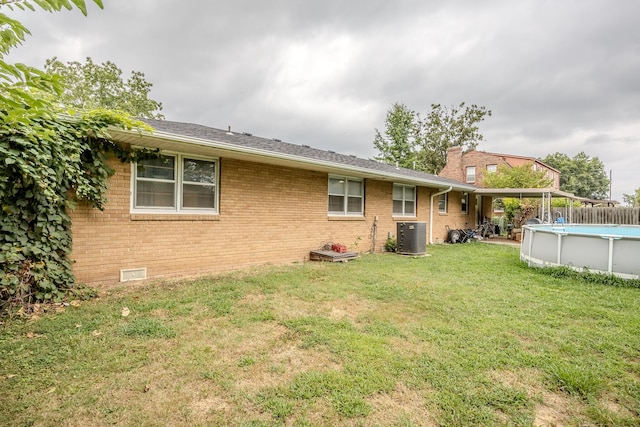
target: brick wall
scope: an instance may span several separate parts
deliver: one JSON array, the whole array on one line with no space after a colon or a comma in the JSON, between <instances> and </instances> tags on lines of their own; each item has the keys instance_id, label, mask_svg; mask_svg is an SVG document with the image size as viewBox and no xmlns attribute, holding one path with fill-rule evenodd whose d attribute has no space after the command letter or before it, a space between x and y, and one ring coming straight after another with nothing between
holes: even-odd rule
<instances>
[{"instance_id":1,"label":"brick wall","mask_svg":"<svg viewBox=\"0 0 640 427\"><path fill-rule=\"evenodd\" d=\"M472 166L476 167L476 177L475 182L469 183L482 187L484 178L487 172L487 165L499 165L521 166L525 164L534 163L535 159L517 156L510 156L473 150L463 154L461 146L452 147L447 150L447 163L438 176L457 180L462 182L466 182L466 168ZM559 189L559 174L550 169L545 165L536 161L536 168L548 171L548 176L553 179L553 188Z\"/></svg>"},{"instance_id":2,"label":"brick wall","mask_svg":"<svg viewBox=\"0 0 640 427\"><path fill-rule=\"evenodd\" d=\"M456 180L464 183L465 176L464 175L464 168L462 164L463 158L462 147L458 146L453 146L455 147L450 147L447 151L446 165L438 175L447 178Z\"/></svg>"},{"instance_id":3,"label":"brick wall","mask_svg":"<svg viewBox=\"0 0 640 427\"><path fill-rule=\"evenodd\" d=\"M476 180L474 184L482 187L485 174L487 173L487 165L491 165L494 164L498 166L507 164L504 158L491 153L488 153L480 151L472 151L465 154L461 162L462 170L465 171L468 166L476 166Z\"/></svg>"},{"instance_id":4,"label":"brick wall","mask_svg":"<svg viewBox=\"0 0 640 427\"><path fill-rule=\"evenodd\" d=\"M120 269L147 267L147 278L193 276L226 271L270 263L279 264L308 260L310 250L319 248L326 242L344 243L351 251L364 252L372 249L371 230L377 216L377 233L376 252L381 250L390 231L395 237L397 221L425 221L428 229L430 197L437 189L417 188L417 216L413 218L395 218L392 214L392 182L365 180L365 215L361 218L329 217L327 213L327 196L328 174L222 158L220 162L219 215L130 214L131 166L114 161L115 174L110 181L109 202L103 212L81 204L73 213L73 247L74 271L79 281L93 285L119 282ZM474 217L474 196L470 197L469 215L460 214L460 193L450 193L448 214L434 216L434 242L446 239L445 225L460 229Z\"/></svg>"}]
</instances>

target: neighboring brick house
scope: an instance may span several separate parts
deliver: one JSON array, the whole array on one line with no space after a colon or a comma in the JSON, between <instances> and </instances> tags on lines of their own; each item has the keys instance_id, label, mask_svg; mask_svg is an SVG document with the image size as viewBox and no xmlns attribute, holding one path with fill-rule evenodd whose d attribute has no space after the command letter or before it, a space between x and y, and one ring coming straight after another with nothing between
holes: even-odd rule
<instances>
[{"instance_id":1,"label":"neighboring brick house","mask_svg":"<svg viewBox=\"0 0 640 427\"><path fill-rule=\"evenodd\" d=\"M553 168L532 157L487 152L474 150L463 153L462 147L457 146L447 149L447 163L438 176L463 182L480 187L484 187L483 182L485 174L495 172L499 166L504 165L511 167L521 166L527 164L531 164L533 169L545 171L547 177L553 180L552 188L556 190L560 189L560 172ZM476 221L480 222L484 218L491 218L494 212L493 208L492 197L477 195L475 203L477 207L476 214Z\"/></svg>"},{"instance_id":2,"label":"neighboring brick house","mask_svg":"<svg viewBox=\"0 0 640 427\"><path fill-rule=\"evenodd\" d=\"M395 236L398 222L427 222L427 243L446 240L446 225L453 228L474 227L474 198L468 196L476 187L457 181L360 158L235 132L220 130L198 125L165 121L145 120L156 129L152 134L112 129L111 134L116 143L130 146L160 148L162 157L135 165L111 161L116 174L110 179L107 207L102 211L80 204L72 214L74 272L79 281L95 285L140 278L163 278L209 274L253 266L308 261L310 250L318 249L328 242L341 243L354 252L381 251L389 233Z\"/></svg>"},{"instance_id":3,"label":"neighboring brick house","mask_svg":"<svg viewBox=\"0 0 640 427\"><path fill-rule=\"evenodd\" d=\"M538 170L545 171L547 177L553 180L552 188L556 189L560 189L560 172L533 157L520 156L507 154L493 153L473 150L465 153L462 152L462 147L456 146L448 149L447 154L447 163L438 176L444 177L475 185L484 188L483 181L485 174L495 172L499 166L504 165L511 167L521 166L527 164L531 164L534 170Z\"/></svg>"}]
</instances>

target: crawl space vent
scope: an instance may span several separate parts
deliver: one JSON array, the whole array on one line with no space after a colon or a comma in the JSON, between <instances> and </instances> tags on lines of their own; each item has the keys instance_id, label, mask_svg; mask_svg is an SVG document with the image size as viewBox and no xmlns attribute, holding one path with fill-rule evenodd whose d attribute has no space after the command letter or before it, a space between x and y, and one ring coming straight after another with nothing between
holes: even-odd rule
<instances>
[{"instance_id":1,"label":"crawl space vent","mask_svg":"<svg viewBox=\"0 0 640 427\"><path fill-rule=\"evenodd\" d=\"M142 280L146 279L147 274L147 270L145 266L145 268L125 269L120 269L120 282L125 282L133 280Z\"/></svg>"}]
</instances>

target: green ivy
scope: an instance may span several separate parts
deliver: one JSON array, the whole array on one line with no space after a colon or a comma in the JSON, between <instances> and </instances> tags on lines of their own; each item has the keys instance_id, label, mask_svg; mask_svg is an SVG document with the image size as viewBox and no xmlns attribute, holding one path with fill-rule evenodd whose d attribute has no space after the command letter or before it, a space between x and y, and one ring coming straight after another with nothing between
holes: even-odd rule
<instances>
[{"instance_id":1,"label":"green ivy","mask_svg":"<svg viewBox=\"0 0 640 427\"><path fill-rule=\"evenodd\" d=\"M0 305L20 305L27 308L35 302L60 301L75 283L70 257L72 244L70 211L77 201L85 201L95 208L104 209L109 178L115 172L108 164L109 155L115 155L122 161L133 161L156 154L148 151L127 150L110 140L107 130L110 125L128 129L149 127L123 113L96 109L79 117L39 115L24 121L12 120L10 114L0 112L0 141L0 228Z\"/></svg>"}]
</instances>

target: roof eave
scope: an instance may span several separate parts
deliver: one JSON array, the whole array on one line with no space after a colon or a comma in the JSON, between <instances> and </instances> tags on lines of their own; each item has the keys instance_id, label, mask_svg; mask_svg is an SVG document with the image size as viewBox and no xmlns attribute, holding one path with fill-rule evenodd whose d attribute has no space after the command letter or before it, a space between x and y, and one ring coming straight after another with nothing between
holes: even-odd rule
<instances>
[{"instance_id":1,"label":"roof eave","mask_svg":"<svg viewBox=\"0 0 640 427\"><path fill-rule=\"evenodd\" d=\"M165 141L201 147L217 151L221 151L232 157L249 158L256 160L270 160L264 163L279 164L287 164L291 166L303 166L307 169L322 170L331 173L349 173L365 178L374 178L387 181L396 181L404 183L437 188L447 188L451 186L458 191L474 191L477 187L461 183L459 184L409 176L401 174L397 174L340 163L327 161L289 154L275 152L252 147L246 147L238 145L155 130L153 132L132 130L124 130L116 127L108 129L114 140L138 146L153 148L158 145L157 141Z\"/></svg>"}]
</instances>

